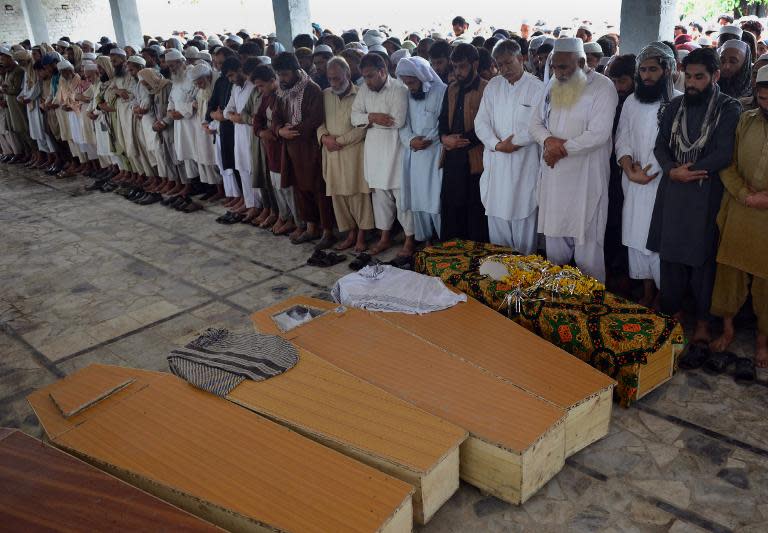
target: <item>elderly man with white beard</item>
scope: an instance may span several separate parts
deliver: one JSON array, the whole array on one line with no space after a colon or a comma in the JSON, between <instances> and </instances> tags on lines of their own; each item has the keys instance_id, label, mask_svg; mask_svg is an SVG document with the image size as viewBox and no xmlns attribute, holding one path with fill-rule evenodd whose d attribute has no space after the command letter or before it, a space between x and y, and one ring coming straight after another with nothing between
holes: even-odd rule
<instances>
[{"instance_id":1,"label":"elderly man with white beard","mask_svg":"<svg viewBox=\"0 0 768 533\"><path fill-rule=\"evenodd\" d=\"M537 248L536 228L537 218L537 187L540 169L540 151L538 145L528 132L532 112L542 93L544 85L536 76L524 71L524 59L519 44L513 40L504 40L495 45L492 55L498 66L501 75L490 80L484 92L475 122L475 132L485 147L483 155L483 171L480 181L480 193L488 220L490 243L511 247L526 255L535 253Z\"/></svg>"},{"instance_id":2,"label":"elderly man with white beard","mask_svg":"<svg viewBox=\"0 0 768 533\"><path fill-rule=\"evenodd\" d=\"M602 281L606 280L603 247L607 213L613 119L618 102L618 95L612 82L604 76L593 71L585 73L586 61L582 40L574 38L556 40L551 61L551 70L554 74L533 114L529 132L543 148L543 161L539 189L538 231L545 235L548 260L560 265L568 264L572 258L583 272Z\"/></svg>"},{"instance_id":3,"label":"elderly man with white beard","mask_svg":"<svg viewBox=\"0 0 768 533\"><path fill-rule=\"evenodd\" d=\"M187 68L184 57L178 50L169 50L165 55L166 64L171 73L172 86L169 97L167 124L173 121L174 125L174 147L177 158L184 164L184 176L180 179L184 185L180 185L168 193L172 196L176 195L187 196L191 190L190 181L199 175L196 160L196 149L195 128L199 128L198 122L194 117L193 101L195 101L194 86L192 81L187 75Z\"/></svg>"}]
</instances>

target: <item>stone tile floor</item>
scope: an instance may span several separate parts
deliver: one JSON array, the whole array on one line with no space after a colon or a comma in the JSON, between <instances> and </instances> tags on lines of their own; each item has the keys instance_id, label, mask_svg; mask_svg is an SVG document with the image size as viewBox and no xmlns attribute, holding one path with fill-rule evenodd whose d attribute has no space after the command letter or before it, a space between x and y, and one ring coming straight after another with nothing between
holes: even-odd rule
<instances>
[{"instance_id":1,"label":"stone tile floor","mask_svg":"<svg viewBox=\"0 0 768 533\"><path fill-rule=\"evenodd\" d=\"M312 245L294 246L255 227L215 225L213 219L218 207L187 215L156 205L140 208L113 194L84 193L85 180L57 180L28 170L0 165L0 426L14 426L38 436L42 433L24 397L33 390L94 362L166 370L165 355L208 327L221 326L243 331L250 330L249 313L294 294L325 297L332 282L349 271L345 263L326 270L305 266ZM761 371L759 383L746 387L735 384L730 377L691 372L681 374L628 410L615 407L609 436L569 459L565 468L525 505L513 507L464 484L422 532L513 531L666 531L768 532L768 381ZM751 353L752 332L742 332L733 348L740 353Z\"/></svg>"}]
</instances>

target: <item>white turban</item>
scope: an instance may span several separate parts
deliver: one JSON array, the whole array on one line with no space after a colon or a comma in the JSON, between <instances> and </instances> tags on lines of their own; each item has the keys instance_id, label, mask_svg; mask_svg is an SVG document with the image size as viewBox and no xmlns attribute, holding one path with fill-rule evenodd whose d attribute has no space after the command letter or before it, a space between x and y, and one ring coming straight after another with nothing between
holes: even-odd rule
<instances>
[{"instance_id":1,"label":"white turban","mask_svg":"<svg viewBox=\"0 0 768 533\"><path fill-rule=\"evenodd\" d=\"M390 59L391 63L396 66L401 60L405 58L410 57L410 52L406 49L397 50L391 54Z\"/></svg>"},{"instance_id":2,"label":"white turban","mask_svg":"<svg viewBox=\"0 0 768 533\"><path fill-rule=\"evenodd\" d=\"M91 48L94 48L94 44L90 41L89 40L85 40L83 41L82 42L82 46L87 46Z\"/></svg>"},{"instance_id":3,"label":"white turban","mask_svg":"<svg viewBox=\"0 0 768 533\"><path fill-rule=\"evenodd\" d=\"M409 76L417 77L422 83L422 89L425 93L429 91L434 83L442 83L438 75L431 66L429 62L420 56L403 57L397 64L396 71L396 77Z\"/></svg>"},{"instance_id":4,"label":"white turban","mask_svg":"<svg viewBox=\"0 0 768 533\"><path fill-rule=\"evenodd\" d=\"M373 45L368 47L368 51L371 52L380 52L387 53L387 50L380 44L375 44Z\"/></svg>"},{"instance_id":5,"label":"white turban","mask_svg":"<svg viewBox=\"0 0 768 533\"><path fill-rule=\"evenodd\" d=\"M212 71L211 67L205 62L201 62L189 68L187 72L189 77L192 82L197 81L196 80L205 76L211 75Z\"/></svg>"},{"instance_id":6,"label":"white turban","mask_svg":"<svg viewBox=\"0 0 768 533\"><path fill-rule=\"evenodd\" d=\"M720 35L727 34L734 35L741 39L743 34L743 30L737 26L733 25L725 25L720 28Z\"/></svg>"},{"instance_id":7,"label":"white turban","mask_svg":"<svg viewBox=\"0 0 768 533\"><path fill-rule=\"evenodd\" d=\"M87 52L89 53L84 53L82 57L84 61L85 60L87 60L94 61L96 58L97 56L98 55L92 52Z\"/></svg>"},{"instance_id":8,"label":"white turban","mask_svg":"<svg viewBox=\"0 0 768 533\"><path fill-rule=\"evenodd\" d=\"M585 54L583 41L578 38L562 38L555 41L553 51L555 53L562 52L575 53L582 56Z\"/></svg>"},{"instance_id":9,"label":"white turban","mask_svg":"<svg viewBox=\"0 0 768 533\"><path fill-rule=\"evenodd\" d=\"M203 50L199 52L198 59L203 60L208 62L212 62L212 57L210 53L206 50Z\"/></svg>"},{"instance_id":10,"label":"white turban","mask_svg":"<svg viewBox=\"0 0 768 533\"><path fill-rule=\"evenodd\" d=\"M127 62L136 64L142 67L142 68L146 66L146 62L144 58L140 56L136 55L135 55L128 57Z\"/></svg>"},{"instance_id":11,"label":"white turban","mask_svg":"<svg viewBox=\"0 0 768 533\"><path fill-rule=\"evenodd\" d=\"M227 36L226 40L229 40L241 45L243 44L243 39L239 36L235 34L230 34L232 35Z\"/></svg>"},{"instance_id":12,"label":"white turban","mask_svg":"<svg viewBox=\"0 0 768 533\"><path fill-rule=\"evenodd\" d=\"M84 72L93 71L98 71L98 66L95 62L91 61L83 61L82 65L83 69Z\"/></svg>"},{"instance_id":13,"label":"white turban","mask_svg":"<svg viewBox=\"0 0 768 533\"><path fill-rule=\"evenodd\" d=\"M185 58L189 60L196 59L200 58L199 57L199 49L195 46L189 46L185 49L184 54Z\"/></svg>"},{"instance_id":14,"label":"white turban","mask_svg":"<svg viewBox=\"0 0 768 533\"><path fill-rule=\"evenodd\" d=\"M746 57L750 50L749 46L746 42L736 39L731 40L727 41L718 49L718 53L721 54L728 49L736 49L740 51Z\"/></svg>"},{"instance_id":15,"label":"white turban","mask_svg":"<svg viewBox=\"0 0 768 533\"><path fill-rule=\"evenodd\" d=\"M363 36L363 41L369 48L374 45L381 45L385 40L384 36L377 30L373 29L366 32Z\"/></svg>"},{"instance_id":16,"label":"white turban","mask_svg":"<svg viewBox=\"0 0 768 533\"><path fill-rule=\"evenodd\" d=\"M59 40L56 44L61 47L66 48L68 48L72 45L67 41L63 40Z\"/></svg>"},{"instance_id":17,"label":"white turban","mask_svg":"<svg viewBox=\"0 0 768 533\"><path fill-rule=\"evenodd\" d=\"M181 52L174 48L168 50L165 55L165 60L168 61L182 61L185 59Z\"/></svg>"},{"instance_id":18,"label":"white turban","mask_svg":"<svg viewBox=\"0 0 768 533\"><path fill-rule=\"evenodd\" d=\"M369 49L365 44L358 42L351 42L346 45L346 48L349 48L358 50L365 54L367 54L369 50Z\"/></svg>"},{"instance_id":19,"label":"white turban","mask_svg":"<svg viewBox=\"0 0 768 533\"><path fill-rule=\"evenodd\" d=\"M759 69L758 70L756 77L756 83L763 83L768 82L768 66L764 66Z\"/></svg>"},{"instance_id":20,"label":"white turban","mask_svg":"<svg viewBox=\"0 0 768 533\"><path fill-rule=\"evenodd\" d=\"M117 47L110 50L110 55L118 55L123 57L127 57L127 53L121 48L117 48Z\"/></svg>"},{"instance_id":21,"label":"white turban","mask_svg":"<svg viewBox=\"0 0 768 533\"><path fill-rule=\"evenodd\" d=\"M57 65L58 72L59 71L70 70L74 70L74 66L67 60L61 60Z\"/></svg>"}]
</instances>

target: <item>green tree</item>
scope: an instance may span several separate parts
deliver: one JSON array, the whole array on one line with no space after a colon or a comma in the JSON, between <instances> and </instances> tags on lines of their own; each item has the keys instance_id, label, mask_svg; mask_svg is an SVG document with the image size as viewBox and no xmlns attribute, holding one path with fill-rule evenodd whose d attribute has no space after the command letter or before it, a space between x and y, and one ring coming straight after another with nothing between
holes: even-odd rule
<instances>
[{"instance_id":1,"label":"green tree","mask_svg":"<svg viewBox=\"0 0 768 533\"><path fill-rule=\"evenodd\" d=\"M750 14L757 14L760 16L764 16L766 6L768 6L768 0L683 0L681 8L682 15L686 18L694 16L709 19L723 13L733 13L735 17L744 16Z\"/></svg>"}]
</instances>

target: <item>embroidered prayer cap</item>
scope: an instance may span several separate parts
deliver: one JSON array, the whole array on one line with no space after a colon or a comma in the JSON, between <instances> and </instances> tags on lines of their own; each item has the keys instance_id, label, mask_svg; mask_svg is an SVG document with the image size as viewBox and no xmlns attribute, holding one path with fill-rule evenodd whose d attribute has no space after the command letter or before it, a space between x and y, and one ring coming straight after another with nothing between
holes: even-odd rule
<instances>
[{"instance_id":1,"label":"embroidered prayer cap","mask_svg":"<svg viewBox=\"0 0 768 533\"><path fill-rule=\"evenodd\" d=\"M574 53L578 54L582 56L585 54L583 41L578 38L562 38L556 40L554 44L553 51L555 53L561 52Z\"/></svg>"},{"instance_id":2,"label":"embroidered prayer cap","mask_svg":"<svg viewBox=\"0 0 768 533\"><path fill-rule=\"evenodd\" d=\"M363 41L369 48L374 45L381 45L385 41L385 37L379 31L375 29L371 29L366 32L363 36Z\"/></svg>"},{"instance_id":3,"label":"embroidered prayer cap","mask_svg":"<svg viewBox=\"0 0 768 533\"><path fill-rule=\"evenodd\" d=\"M234 42L240 45L244 44L243 43L243 39L239 36L234 34L231 34L227 36L226 40Z\"/></svg>"},{"instance_id":4,"label":"embroidered prayer cap","mask_svg":"<svg viewBox=\"0 0 768 533\"><path fill-rule=\"evenodd\" d=\"M140 56L136 55L135 55L128 57L127 62L136 64L142 67L142 68L146 66L146 62L144 58Z\"/></svg>"},{"instance_id":5,"label":"embroidered prayer cap","mask_svg":"<svg viewBox=\"0 0 768 533\"><path fill-rule=\"evenodd\" d=\"M422 84L422 89L425 93L430 91L432 85L440 80L438 75L431 66L429 62L420 56L403 57L397 64L396 71L396 76L399 78L403 76L412 76L418 78Z\"/></svg>"},{"instance_id":6,"label":"embroidered prayer cap","mask_svg":"<svg viewBox=\"0 0 768 533\"><path fill-rule=\"evenodd\" d=\"M315 47L313 52L313 56L318 54L322 54L330 56L333 56L333 51L331 47L327 45L324 44L320 44Z\"/></svg>"},{"instance_id":7,"label":"embroidered prayer cap","mask_svg":"<svg viewBox=\"0 0 768 533\"><path fill-rule=\"evenodd\" d=\"M731 40L727 41L718 49L718 53L721 54L728 49L738 49L746 58L750 50L749 46L746 42L736 39Z\"/></svg>"},{"instance_id":8,"label":"embroidered prayer cap","mask_svg":"<svg viewBox=\"0 0 768 533\"><path fill-rule=\"evenodd\" d=\"M768 82L768 65L761 67L758 71L756 77L756 83L763 83Z\"/></svg>"},{"instance_id":9,"label":"embroidered prayer cap","mask_svg":"<svg viewBox=\"0 0 768 533\"><path fill-rule=\"evenodd\" d=\"M733 25L725 25L720 28L720 33L721 35L725 34L734 35L741 39L743 34L743 30L737 26Z\"/></svg>"},{"instance_id":10,"label":"embroidered prayer cap","mask_svg":"<svg viewBox=\"0 0 768 533\"><path fill-rule=\"evenodd\" d=\"M297 364L299 358L297 349L288 341L278 336L253 333L235 334L223 329L210 329L182 348L174 349L167 358L171 372L199 388L223 397L245 380L262 381L283 373Z\"/></svg>"},{"instance_id":11,"label":"embroidered prayer cap","mask_svg":"<svg viewBox=\"0 0 768 533\"><path fill-rule=\"evenodd\" d=\"M185 59L182 53L178 50L174 48L166 51L165 56L165 61L182 61Z\"/></svg>"},{"instance_id":12,"label":"embroidered prayer cap","mask_svg":"<svg viewBox=\"0 0 768 533\"><path fill-rule=\"evenodd\" d=\"M591 42L585 43L583 45L584 52L587 54L596 54L603 55L603 51L599 44L595 42Z\"/></svg>"},{"instance_id":13,"label":"embroidered prayer cap","mask_svg":"<svg viewBox=\"0 0 768 533\"><path fill-rule=\"evenodd\" d=\"M212 71L211 67L205 62L200 62L187 70L188 75L191 81L195 81L205 76L211 75Z\"/></svg>"},{"instance_id":14,"label":"embroidered prayer cap","mask_svg":"<svg viewBox=\"0 0 768 533\"><path fill-rule=\"evenodd\" d=\"M110 50L110 55L118 55L123 57L127 57L127 53L121 48L115 47Z\"/></svg>"},{"instance_id":15,"label":"embroidered prayer cap","mask_svg":"<svg viewBox=\"0 0 768 533\"><path fill-rule=\"evenodd\" d=\"M68 70L74 70L74 66L67 60L61 60L57 65L57 70L61 72L61 71Z\"/></svg>"},{"instance_id":16,"label":"embroidered prayer cap","mask_svg":"<svg viewBox=\"0 0 768 533\"><path fill-rule=\"evenodd\" d=\"M63 40L58 40L60 41L57 41L56 45L64 48L68 48L72 45L67 41Z\"/></svg>"},{"instance_id":17,"label":"embroidered prayer cap","mask_svg":"<svg viewBox=\"0 0 768 533\"><path fill-rule=\"evenodd\" d=\"M184 57L189 60L199 59L199 53L200 53L199 49L195 46L189 46L185 49L184 53Z\"/></svg>"}]
</instances>

